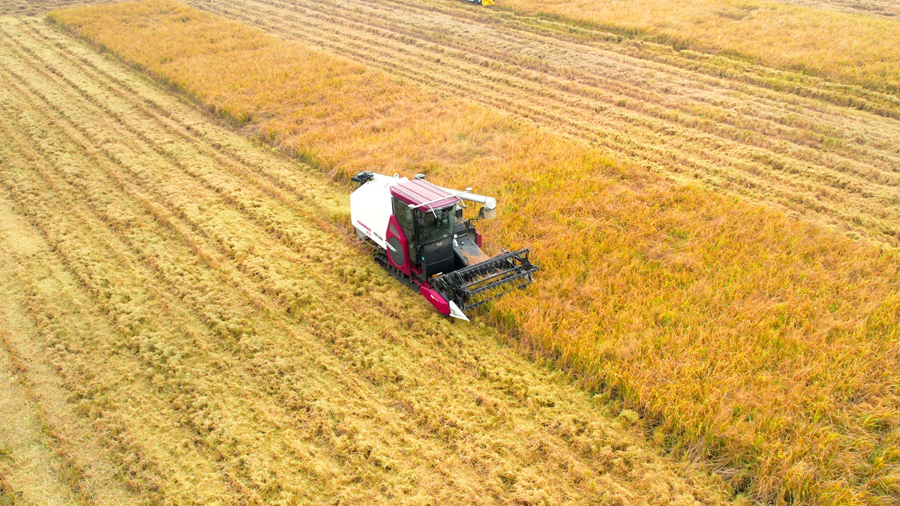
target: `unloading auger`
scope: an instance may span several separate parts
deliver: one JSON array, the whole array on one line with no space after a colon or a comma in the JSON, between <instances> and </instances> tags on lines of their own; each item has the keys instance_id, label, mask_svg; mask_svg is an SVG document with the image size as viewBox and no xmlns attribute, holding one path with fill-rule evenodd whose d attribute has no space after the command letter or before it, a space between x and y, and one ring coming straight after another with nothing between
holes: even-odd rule
<instances>
[{"instance_id":1,"label":"unloading auger","mask_svg":"<svg viewBox=\"0 0 900 506\"><path fill-rule=\"evenodd\" d=\"M493 219L496 215L496 202L494 198L471 193L470 189L459 191L436 186L425 179L421 174L412 179L376 174L365 170L350 178L361 186L351 194L351 219L359 237L376 248L375 260L395 277L424 296L441 314L468 320L464 312L501 296L516 288L523 289L533 281L532 275L539 268L530 262L528 249L503 253L491 258L481 250L482 235L477 232L472 221L463 219L464 201L483 204L477 219Z\"/></svg>"}]
</instances>

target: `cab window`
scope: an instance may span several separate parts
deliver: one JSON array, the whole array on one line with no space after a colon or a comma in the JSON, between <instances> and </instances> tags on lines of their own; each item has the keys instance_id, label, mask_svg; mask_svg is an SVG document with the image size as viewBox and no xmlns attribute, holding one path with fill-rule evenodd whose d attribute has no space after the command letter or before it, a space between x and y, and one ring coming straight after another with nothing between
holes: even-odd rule
<instances>
[{"instance_id":1,"label":"cab window","mask_svg":"<svg viewBox=\"0 0 900 506\"><path fill-rule=\"evenodd\" d=\"M409 242L414 244L415 240L413 234L414 229L413 210L403 203L394 198L393 201L393 208L394 214L397 218L400 225Z\"/></svg>"},{"instance_id":2,"label":"cab window","mask_svg":"<svg viewBox=\"0 0 900 506\"><path fill-rule=\"evenodd\" d=\"M452 234L453 227L455 220L455 206L450 206L445 208L432 211L416 211L417 218L421 226L420 231L420 239L422 244L427 244L447 238Z\"/></svg>"}]
</instances>

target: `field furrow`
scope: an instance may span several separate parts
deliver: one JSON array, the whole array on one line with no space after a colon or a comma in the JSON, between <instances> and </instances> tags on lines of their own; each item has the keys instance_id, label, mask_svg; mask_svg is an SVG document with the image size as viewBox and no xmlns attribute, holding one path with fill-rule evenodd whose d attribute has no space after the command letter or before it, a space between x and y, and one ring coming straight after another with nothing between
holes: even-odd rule
<instances>
[{"instance_id":1,"label":"field furrow","mask_svg":"<svg viewBox=\"0 0 900 506\"><path fill-rule=\"evenodd\" d=\"M4 166L0 179L0 208L21 239L0 238L0 265L18 265L3 272L25 309L8 309L36 330L15 335L19 342L39 341L51 351L47 357L20 347L32 362L57 369L76 412L93 430L127 488L148 502L256 502L285 500L487 502L505 501L654 502L719 502L716 480L688 465L664 460L557 374L525 360L484 326L457 327L433 314L423 302L374 266L367 253L347 244L336 224L345 218L346 195L312 170L211 123L196 108L131 70L38 21L4 19L0 24L0 141Z\"/></svg>"},{"instance_id":2,"label":"field furrow","mask_svg":"<svg viewBox=\"0 0 900 506\"><path fill-rule=\"evenodd\" d=\"M504 109L516 111L520 115L540 123L552 125L554 129L570 135L590 139L596 144L647 162L669 156L670 148L642 144L612 128L592 122L596 116L578 118L583 104L552 92L553 88L539 86L517 85L501 77L489 77L486 83L467 76L485 75L484 65L474 62L466 66L455 65L452 77L431 73L416 62L406 65L396 63L398 52L406 52L398 47L395 51L374 49L379 58L379 65L392 73L415 79L443 90L450 95L455 90L478 89L478 93L491 98L482 99L485 103ZM686 141L681 165L677 170L681 176L693 174L695 178L703 174L706 182L728 188L752 188L765 192L770 198L805 202L815 198L814 187L801 192L783 193L784 186L789 183L788 178L776 173L762 173L736 174L719 169L729 161L711 157L710 153L702 150L703 144L682 133ZM350 40L355 50L331 45L320 39L315 43L363 61L373 58L372 43L367 40ZM535 103L534 96L557 102L557 107L550 110ZM444 50L436 49L433 54L424 55L424 61L440 61ZM619 117L611 119L625 125L641 122L633 117ZM826 177L821 177L826 183L845 188L850 185L845 181L828 181ZM608 102L628 100L623 96L608 97ZM594 112L615 116L615 111L602 109ZM675 132L662 130L666 136ZM763 158L764 151L755 155ZM347 38L342 38L343 43L348 45ZM316 32L315 28L306 32ZM276 13L273 17L282 17Z\"/></svg>"},{"instance_id":3,"label":"field furrow","mask_svg":"<svg viewBox=\"0 0 900 506\"><path fill-rule=\"evenodd\" d=\"M615 156L682 181L697 181L748 198L768 202L889 244L897 244L897 224L900 219L900 121L900 107L891 96L781 73L769 80L755 79L736 62L694 54L638 48L627 40L619 42L599 30L577 38L546 34L545 23L503 12L489 13L442 1L423 5L389 2L318 2L271 0L194 3L197 7L255 24L274 33L328 50L426 85L447 95L466 97L522 116L558 131L597 144ZM799 89L788 85L794 78L805 81Z\"/></svg>"}]
</instances>

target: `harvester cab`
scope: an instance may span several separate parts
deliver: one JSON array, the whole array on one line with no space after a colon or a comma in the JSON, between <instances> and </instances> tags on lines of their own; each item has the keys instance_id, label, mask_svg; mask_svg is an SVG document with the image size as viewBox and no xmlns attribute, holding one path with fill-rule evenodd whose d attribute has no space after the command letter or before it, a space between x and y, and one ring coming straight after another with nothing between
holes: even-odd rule
<instances>
[{"instance_id":1,"label":"harvester cab","mask_svg":"<svg viewBox=\"0 0 900 506\"><path fill-rule=\"evenodd\" d=\"M361 185L351 196L351 219L359 237L376 248L375 260L394 276L423 295L440 313L468 321L464 312L517 288L523 288L532 282L532 274L539 269L529 261L529 249L504 253L492 258L481 251L482 238L471 221L463 219L464 201L483 204L478 217L490 219L496 216L496 199L464 191L456 191L434 185L418 174L413 180L362 171L351 179Z\"/></svg>"}]
</instances>

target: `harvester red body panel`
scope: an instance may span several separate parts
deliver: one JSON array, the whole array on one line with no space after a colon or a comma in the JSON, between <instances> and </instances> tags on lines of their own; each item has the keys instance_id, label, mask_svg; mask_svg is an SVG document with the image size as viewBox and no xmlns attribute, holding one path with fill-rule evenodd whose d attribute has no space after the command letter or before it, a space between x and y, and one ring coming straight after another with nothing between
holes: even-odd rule
<instances>
[{"instance_id":1,"label":"harvester red body panel","mask_svg":"<svg viewBox=\"0 0 900 506\"><path fill-rule=\"evenodd\" d=\"M476 307L515 288L523 288L532 282L532 273L539 269L530 262L528 249L504 253L492 258L481 252L482 239L470 220L463 220L464 200L484 204L478 216L490 218L496 215L496 202L493 198L439 187L418 176L414 180L362 172L352 179L362 185L351 196L351 219L360 238L372 244L376 248L375 260L397 278L420 293L442 314L468 320L463 311Z\"/></svg>"},{"instance_id":2,"label":"harvester red body panel","mask_svg":"<svg viewBox=\"0 0 900 506\"><path fill-rule=\"evenodd\" d=\"M408 239L400 226L397 217L392 215L389 220L388 228L386 234L386 240L390 243L394 241L399 244L396 254L391 254L387 255L388 259L393 266L408 276L411 275L411 261L409 254Z\"/></svg>"}]
</instances>

